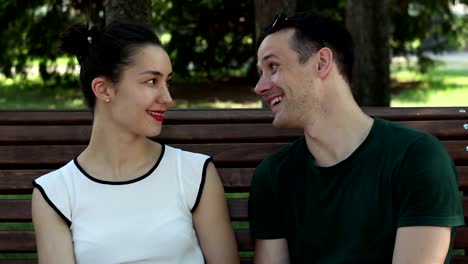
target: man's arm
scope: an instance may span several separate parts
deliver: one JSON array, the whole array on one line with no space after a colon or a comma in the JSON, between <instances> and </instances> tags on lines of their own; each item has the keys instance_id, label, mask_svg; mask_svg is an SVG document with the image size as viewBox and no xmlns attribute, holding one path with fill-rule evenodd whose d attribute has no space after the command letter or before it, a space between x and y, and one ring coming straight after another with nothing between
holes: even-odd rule
<instances>
[{"instance_id":1,"label":"man's arm","mask_svg":"<svg viewBox=\"0 0 468 264\"><path fill-rule=\"evenodd\" d=\"M256 239L255 242L255 253L254 264L286 264L290 263L288 250L287 239L278 239L260 240Z\"/></svg>"},{"instance_id":2,"label":"man's arm","mask_svg":"<svg viewBox=\"0 0 468 264\"><path fill-rule=\"evenodd\" d=\"M451 228L449 227L423 226L416 226L412 227L404 227L398 228L393 256L393 263L396 264L440 264L444 263L446 257L449 249L450 244Z\"/></svg>"}]
</instances>

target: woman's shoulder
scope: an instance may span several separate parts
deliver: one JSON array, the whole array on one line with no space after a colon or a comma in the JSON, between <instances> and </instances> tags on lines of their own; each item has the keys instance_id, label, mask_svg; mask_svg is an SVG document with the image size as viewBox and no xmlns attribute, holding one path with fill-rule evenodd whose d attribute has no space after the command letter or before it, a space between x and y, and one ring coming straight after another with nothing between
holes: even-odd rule
<instances>
[{"instance_id":1,"label":"woman's shoulder","mask_svg":"<svg viewBox=\"0 0 468 264\"><path fill-rule=\"evenodd\" d=\"M64 182L68 176L69 178L77 168L73 160L72 160L60 168L49 172L45 174L40 176L33 181L33 185L38 184L51 184L59 182Z\"/></svg>"},{"instance_id":2,"label":"woman's shoulder","mask_svg":"<svg viewBox=\"0 0 468 264\"><path fill-rule=\"evenodd\" d=\"M203 162L209 159L213 159L208 155L203 153L195 152L185 149L173 147L166 145L165 148L164 155L171 156L175 156L179 157L182 162L199 160Z\"/></svg>"}]
</instances>

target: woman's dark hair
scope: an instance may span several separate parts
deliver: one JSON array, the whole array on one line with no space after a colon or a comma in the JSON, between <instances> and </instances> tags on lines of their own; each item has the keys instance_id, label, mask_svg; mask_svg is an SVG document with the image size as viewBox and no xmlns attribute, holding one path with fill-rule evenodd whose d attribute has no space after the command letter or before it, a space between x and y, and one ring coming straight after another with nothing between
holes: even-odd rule
<instances>
[{"instance_id":1,"label":"woman's dark hair","mask_svg":"<svg viewBox=\"0 0 468 264\"><path fill-rule=\"evenodd\" d=\"M101 30L95 26L89 28L84 24L76 24L71 26L64 32L60 36L62 44L61 48L63 51L72 55L76 55L80 66L80 81L82 90L86 101L89 107L94 110L96 98L91 88L91 84L94 78L101 76L108 78L112 82L117 83L125 66L132 64L132 56L135 49L150 44L162 46L158 36L150 29L144 26L125 22L113 22Z\"/></svg>"}]
</instances>

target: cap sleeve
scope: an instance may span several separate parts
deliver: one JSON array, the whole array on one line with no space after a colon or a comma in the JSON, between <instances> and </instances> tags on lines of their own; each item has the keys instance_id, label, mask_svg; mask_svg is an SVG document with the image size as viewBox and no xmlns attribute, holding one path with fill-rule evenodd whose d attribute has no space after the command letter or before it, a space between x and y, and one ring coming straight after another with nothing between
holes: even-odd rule
<instances>
[{"instance_id":1,"label":"cap sleeve","mask_svg":"<svg viewBox=\"0 0 468 264\"><path fill-rule=\"evenodd\" d=\"M202 195L207 171L207 167L212 158L208 156L203 154L195 153L179 150L177 166L178 166L178 175L181 185L181 192L185 199L188 208L193 212L197 207Z\"/></svg>"},{"instance_id":2,"label":"cap sleeve","mask_svg":"<svg viewBox=\"0 0 468 264\"><path fill-rule=\"evenodd\" d=\"M56 170L40 177L33 181L33 186L39 190L46 201L69 226L71 225L71 219L70 200L64 177L64 176L61 170Z\"/></svg>"}]
</instances>

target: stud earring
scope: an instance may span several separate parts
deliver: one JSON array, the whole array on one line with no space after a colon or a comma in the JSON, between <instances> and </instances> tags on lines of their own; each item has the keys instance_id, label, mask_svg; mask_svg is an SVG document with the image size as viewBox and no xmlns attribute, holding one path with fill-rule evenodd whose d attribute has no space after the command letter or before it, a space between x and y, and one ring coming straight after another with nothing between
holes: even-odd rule
<instances>
[{"instance_id":1,"label":"stud earring","mask_svg":"<svg viewBox=\"0 0 468 264\"><path fill-rule=\"evenodd\" d=\"M107 97L105 101L107 102L105 103L107 103L111 102L110 101L109 97L108 99Z\"/></svg>"}]
</instances>

